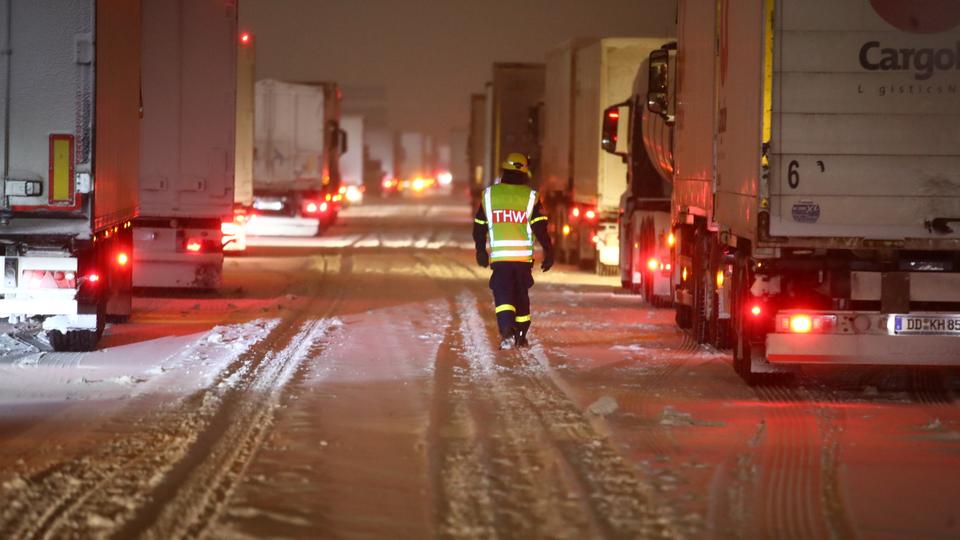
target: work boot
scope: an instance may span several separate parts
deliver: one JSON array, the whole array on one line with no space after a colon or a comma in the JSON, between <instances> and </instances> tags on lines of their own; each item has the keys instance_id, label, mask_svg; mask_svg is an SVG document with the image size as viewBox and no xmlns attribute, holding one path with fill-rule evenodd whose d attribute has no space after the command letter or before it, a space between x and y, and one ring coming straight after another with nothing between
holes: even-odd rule
<instances>
[{"instance_id":1,"label":"work boot","mask_svg":"<svg viewBox=\"0 0 960 540\"><path fill-rule=\"evenodd\" d=\"M509 350L513 348L515 344L515 340L514 336L503 336L501 340L499 348L501 350Z\"/></svg>"},{"instance_id":2,"label":"work boot","mask_svg":"<svg viewBox=\"0 0 960 540\"><path fill-rule=\"evenodd\" d=\"M526 336L526 332L515 327L514 332L514 340L517 347L528 347L529 345Z\"/></svg>"}]
</instances>

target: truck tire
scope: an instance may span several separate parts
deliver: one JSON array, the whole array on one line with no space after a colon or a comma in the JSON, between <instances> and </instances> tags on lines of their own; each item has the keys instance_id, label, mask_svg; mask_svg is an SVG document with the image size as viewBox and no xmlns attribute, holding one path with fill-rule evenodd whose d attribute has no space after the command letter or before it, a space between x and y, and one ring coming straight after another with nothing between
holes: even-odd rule
<instances>
[{"instance_id":1,"label":"truck tire","mask_svg":"<svg viewBox=\"0 0 960 540\"><path fill-rule=\"evenodd\" d=\"M693 261L693 302L691 328L693 338L699 343L709 343L711 334L710 329L710 323L715 303L715 292L712 285L713 279L710 267L711 237L705 230L696 234L695 239Z\"/></svg>"},{"instance_id":2,"label":"truck tire","mask_svg":"<svg viewBox=\"0 0 960 540\"><path fill-rule=\"evenodd\" d=\"M750 282L749 257L738 252L733 272L733 298L732 303L731 334L730 339L732 343L733 365L735 371L748 386L764 386L789 382L789 374L757 372L753 370L753 361L756 356L763 357L762 344L753 342L748 334L746 326L746 313L747 303L750 297L749 292Z\"/></svg>"},{"instance_id":3,"label":"truck tire","mask_svg":"<svg viewBox=\"0 0 960 540\"><path fill-rule=\"evenodd\" d=\"M727 349L732 346L730 336L730 319L720 319L720 304L719 297L721 292L716 285L716 276L723 266L724 250L717 241L712 241L710 245L709 267L708 274L712 284L713 298L709 304L713 307L709 313L708 326L708 342L718 349Z\"/></svg>"},{"instance_id":4,"label":"truck tire","mask_svg":"<svg viewBox=\"0 0 960 540\"><path fill-rule=\"evenodd\" d=\"M95 350L99 340L99 336L97 330L70 330L65 333L55 330L48 333L48 339L54 351L61 352L86 352Z\"/></svg>"}]
</instances>

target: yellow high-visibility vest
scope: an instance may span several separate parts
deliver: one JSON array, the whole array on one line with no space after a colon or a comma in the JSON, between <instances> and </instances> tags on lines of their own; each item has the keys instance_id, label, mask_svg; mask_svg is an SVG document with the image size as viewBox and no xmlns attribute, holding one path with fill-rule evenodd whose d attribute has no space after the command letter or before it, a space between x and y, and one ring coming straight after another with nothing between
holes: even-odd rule
<instances>
[{"instance_id":1,"label":"yellow high-visibility vest","mask_svg":"<svg viewBox=\"0 0 960 540\"><path fill-rule=\"evenodd\" d=\"M533 262L533 234L531 228L532 213L537 199L537 192L526 185L500 184L487 187L483 195L483 205L489 233L490 257L491 262L511 261L516 262Z\"/></svg>"}]
</instances>

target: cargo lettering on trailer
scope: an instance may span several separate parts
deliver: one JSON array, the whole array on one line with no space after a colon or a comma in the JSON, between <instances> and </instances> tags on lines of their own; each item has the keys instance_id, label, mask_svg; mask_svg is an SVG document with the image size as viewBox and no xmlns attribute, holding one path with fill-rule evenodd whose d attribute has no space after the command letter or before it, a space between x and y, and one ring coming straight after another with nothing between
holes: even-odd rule
<instances>
[{"instance_id":1,"label":"cargo lettering on trailer","mask_svg":"<svg viewBox=\"0 0 960 540\"><path fill-rule=\"evenodd\" d=\"M868 71L915 71L914 76L915 80L926 80L931 78L936 71L960 70L960 42L956 43L954 48L945 47L940 49L926 48L902 48L882 47L880 41L871 41L863 44L859 52L859 64Z\"/></svg>"}]
</instances>

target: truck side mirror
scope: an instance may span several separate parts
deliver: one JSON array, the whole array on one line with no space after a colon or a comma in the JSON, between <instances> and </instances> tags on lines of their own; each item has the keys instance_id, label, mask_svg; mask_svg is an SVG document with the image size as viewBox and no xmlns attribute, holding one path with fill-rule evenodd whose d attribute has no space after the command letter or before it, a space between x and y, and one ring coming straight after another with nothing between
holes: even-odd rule
<instances>
[{"instance_id":1,"label":"truck side mirror","mask_svg":"<svg viewBox=\"0 0 960 540\"><path fill-rule=\"evenodd\" d=\"M657 114L670 122L669 113L668 89L669 87L669 51L662 49L651 52L649 59L648 89L647 100L647 107L650 112Z\"/></svg>"},{"instance_id":2,"label":"truck side mirror","mask_svg":"<svg viewBox=\"0 0 960 540\"><path fill-rule=\"evenodd\" d=\"M346 131L338 127L338 134L340 141L340 155L345 154L348 150L348 135Z\"/></svg>"},{"instance_id":3,"label":"truck side mirror","mask_svg":"<svg viewBox=\"0 0 960 540\"><path fill-rule=\"evenodd\" d=\"M619 144L622 140L621 133L621 119L628 117L630 109L629 103L625 102L620 104L612 105L604 110L602 121L601 148L608 153L616 155L625 158L627 154L618 150L623 147Z\"/></svg>"}]
</instances>

